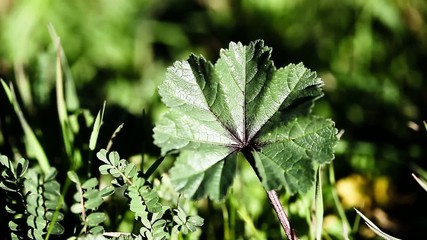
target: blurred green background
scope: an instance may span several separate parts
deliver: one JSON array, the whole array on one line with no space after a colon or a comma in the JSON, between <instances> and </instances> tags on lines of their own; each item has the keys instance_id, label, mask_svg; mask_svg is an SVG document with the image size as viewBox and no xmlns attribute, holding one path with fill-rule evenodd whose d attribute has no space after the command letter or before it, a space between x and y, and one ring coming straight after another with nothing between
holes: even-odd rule
<instances>
[{"instance_id":1,"label":"blurred green background","mask_svg":"<svg viewBox=\"0 0 427 240\"><path fill-rule=\"evenodd\" d=\"M164 75L167 67L177 60L186 59L190 53L201 54L212 61L216 61L220 48L227 48L230 41L240 41L245 44L257 39L264 39L266 45L273 48L272 58L277 67L300 62L317 73L325 82L325 96L316 103L314 113L334 119L337 128L345 131L336 149L334 165L337 182L336 188L351 224L355 218L354 206L361 210L385 231L400 238L409 239L424 235L427 224L427 195L411 176L412 172L427 168L427 135L423 123L427 118L427 2L423 0L219 0L114 0L72 1L26 0L0 0L0 78L13 82L26 117L42 144L52 164L60 168L64 153L56 111L55 86L55 50L47 27L51 23L60 37L68 62L68 77L72 77L76 92L67 93L69 111L80 111L83 107L95 115L106 99L107 105L99 146L104 148L118 124L125 123L124 128L115 140L113 148L125 157L131 157L143 152L154 159L160 153L152 143L151 130L157 118L164 110L156 90ZM235 238L246 239L257 238L250 234L258 231L257 237L280 238L280 227L259 186L242 170L241 179L226 202L221 204L201 200L199 214L206 219L202 238L208 238L225 224L224 205L229 213L243 200L254 225L249 227L242 208L234 221ZM0 101L0 153L11 156L25 153L21 127L2 91ZM332 235L339 223L334 204L326 186L325 195L325 228ZM366 239L375 238L361 223L354 238ZM290 205L290 214L298 226L298 206ZM89 130L82 130L81 139L88 139ZM215 239L227 238L220 233Z\"/></svg>"}]
</instances>

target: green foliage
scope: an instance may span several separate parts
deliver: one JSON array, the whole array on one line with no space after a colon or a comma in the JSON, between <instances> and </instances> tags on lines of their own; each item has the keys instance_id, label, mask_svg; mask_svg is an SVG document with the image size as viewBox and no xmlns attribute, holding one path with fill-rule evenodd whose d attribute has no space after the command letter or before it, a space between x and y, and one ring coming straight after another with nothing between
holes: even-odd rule
<instances>
[{"instance_id":1,"label":"green foliage","mask_svg":"<svg viewBox=\"0 0 427 240\"><path fill-rule=\"evenodd\" d=\"M203 226L203 221L195 217L190 217L190 219L197 219L197 221L192 220L186 225L191 227L181 227L182 222L176 222L174 217L175 225L165 212L170 211L170 207L163 205L156 191L152 189L151 185L144 177L145 175L140 171L138 171L134 163L130 163L124 159L120 159L119 154L115 151L108 153L106 149L101 149L97 154L98 159L104 163L99 168L102 175L111 175L113 178L111 182L114 187L119 188L125 186L125 190L124 195L130 200L129 208L134 214L136 219L142 223L139 234L135 239L165 239L169 237L171 225L173 229L178 230L184 234L195 231L196 227Z\"/></svg>"},{"instance_id":2,"label":"green foliage","mask_svg":"<svg viewBox=\"0 0 427 240\"><path fill-rule=\"evenodd\" d=\"M165 66L194 52L215 61L220 47L226 47L230 40L247 42L261 38L274 49L274 63L278 66L301 62L308 68L315 70L324 82L325 97L316 102L314 113L332 118L345 133L336 148L334 165L324 169L330 174L336 173L336 181L323 181L323 201L324 217L322 239L370 239L372 235L364 224L359 225L355 207L373 220L385 232L403 239L417 239L424 234L427 224L422 213L427 212L425 191L408 176L413 172L422 180L427 177L412 169L413 164L425 168L427 135L420 131L426 111L427 72L424 67L427 45L427 2L423 0L400 1L370 0L347 1L277 0L256 1L252 0L152 1L127 0L117 1L36 1L0 1L0 76L14 94L12 101L0 88L0 152L8 156L15 166L22 156L29 161L30 167L37 166L47 171L51 165L56 167L65 203L63 224L68 235L75 227L77 236L82 227L80 219L67 209L75 202L72 197L76 190L75 185L64 176L70 170L76 171L82 182L98 175L95 153L102 147L117 151L149 175L162 201L176 204L178 196L171 188L168 171L175 156L167 157L158 168L151 165L158 157L158 149L152 145L152 126L166 109L159 99L156 88L164 78ZM239 153L236 178L226 200L218 203L206 199L183 206L182 197L178 202L186 212L210 217L201 231L182 237L208 239L284 239L266 202L264 190L252 170ZM139 228L128 208L127 201L118 190L95 211L107 213L109 217L102 225L108 231L130 232ZM310 224L312 193L289 197L288 192L278 191L300 239L307 239L315 224ZM54 25L64 47L63 66L66 109L70 122L68 126L58 124L58 104L55 91L57 44L48 37L47 25ZM11 215L6 211L7 199L15 193L0 189L0 232L6 237L10 235L8 224ZM95 114L104 100L109 102L104 115L107 119L100 129L98 142L95 134L87 144L93 122L91 113ZM360 188L347 187L345 193L336 190L355 175L367 183ZM345 200L359 193L367 200L362 206L348 206ZM122 122L124 126L111 147L106 145L112 132ZM61 138L60 127L71 127L75 136ZM78 97L78 104L71 104L73 96L73 83ZM98 178L101 186L109 185L109 177ZM378 210L385 212L377 223ZM64 140L72 151L65 151ZM142 108L148 117L141 117Z\"/></svg>"},{"instance_id":3,"label":"green foliage","mask_svg":"<svg viewBox=\"0 0 427 240\"><path fill-rule=\"evenodd\" d=\"M143 225L140 229L140 233L139 238L144 239L166 239L169 237L169 233L166 231L166 227L167 221L164 219L162 219L164 212L169 209L168 207L164 207L157 212L153 213L151 217L148 216L147 212L141 209L138 209L137 212L145 214L140 218Z\"/></svg>"},{"instance_id":4,"label":"green foliage","mask_svg":"<svg viewBox=\"0 0 427 240\"><path fill-rule=\"evenodd\" d=\"M24 192L24 176L27 171L28 167L28 161L24 159L19 160L16 166L4 155L0 155L0 161L1 165L6 168L2 172L0 182L0 186L3 190L7 191L6 206L5 205L8 214L12 215L8 224L11 231L11 239L24 239L26 235L29 228L26 222L26 216L27 212L26 207L26 198Z\"/></svg>"},{"instance_id":5,"label":"green foliage","mask_svg":"<svg viewBox=\"0 0 427 240\"><path fill-rule=\"evenodd\" d=\"M0 187L8 192L6 203L6 210L11 216L9 223L12 239L44 239L46 234L61 235L64 231L64 227L59 223L65 216L59 211L58 207L61 200L60 191L60 184L55 180L56 174L56 170L51 168L46 175L40 173L38 169L28 169L29 163L26 159L20 159L15 166L5 155L0 155L0 162L5 168L2 173L2 177Z\"/></svg>"},{"instance_id":6,"label":"green foliage","mask_svg":"<svg viewBox=\"0 0 427 240\"><path fill-rule=\"evenodd\" d=\"M104 222L106 218L105 213L97 211L100 207L103 202L103 198L107 197L114 193L114 188L110 186L103 188L100 192L97 188L99 184L98 180L95 178L91 178L81 184L77 174L72 171L68 172L68 176L72 182L76 184L77 191L74 195L74 200L77 202L71 206L71 211L76 214L80 214L83 226L79 235L88 234L98 235L104 233L104 228L100 224Z\"/></svg>"},{"instance_id":7,"label":"green foliage","mask_svg":"<svg viewBox=\"0 0 427 240\"><path fill-rule=\"evenodd\" d=\"M59 203L62 199L60 192L60 184L55 179L57 172L52 167L46 175L39 173L36 169L31 169L28 173L24 182L24 185L27 191L26 197L27 203L27 211L29 214L27 218L27 223L31 228L27 236L33 239L43 239L49 230L52 235L61 235L64 231L64 227L59 223L65 216L58 210ZM53 226L50 231L50 225L54 225Z\"/></svg>"},{"instance_id":8,"label":"green foliage","mask_svg":"<svg viewBox=\"0 0 427 240\"><path fill-rule=\"evenodd\" d=\"M81 215L81 228L76 238L83 239L103 238L104 229L102 225L108 217L100 208L105 199L113 194L116 188L125 187L124 195L129 199L129 209L134 213L135 217L140 223L139 234L134 235L132 239L169 239L171 232L186 234L193 232L199 227L203 225L203 219L197 216L187 216L183 210L178 208L172 211L170 207L162 204L156 191L152 189L151 184L142 177L142 173L137 170L134 164L120 158L117 152L112 152L107 156L106 150L102 149L97 155L105 164L100 166L101 173L113 176L113 186L107 186L98 191L99 182L97 178L91 178L81 183L77 174L72 171L67 172L69 179L76 184L77 191L74 195L75 202L71 207L71 212ZM5 206L8 213L9 225L12 239L45 239L47 233L54 235L62 235L65 229L59 222L65 219L59 208L62 198L60 194L60 185L55 179L57 172L52 168L47 175L40 173L38 169L32 168L27 171L29 163L26 159L21 159L14 165L6 156L0 155L0 162L4 169L1 176L0 188L8 192ZM119 239L128 238L125 232L115 236ZM176 216L171 212L176 212Z\"/></svg>"},{"instance_id":9,"label":"green foliage","mask_svg":"<svg viewBox=\"0 0 427 240\"><path fill-rule=\"evenodd\" d=\"M13 107L14 111L18 116L19 121L22 127L25 134L25 140L27 149L27 153L31 156L34 156L37 160L40 166L44 172L47 172L50 167L50 164L45 153L45 152L33 131L25 118L23 113L18 103L17 97L13 87L13 85L8 86L4 80L0 78L0 81L9 101Z\"/></svg>"},{"instance_id":10,"label":"green foliage","mask_svg":"<svg viewBox=\"0 0 427 240\"><path fill-rule=\"evenodd\" d=\"M178 208L178 209L173 210L175 211L176 215L173 216L173 220L177 225L174 226L174 231L180 231L184 234L187 234L188 232L192 232L196 230L196 227L198 227L202 226L204 221L201 217L197 216L187 216L183 210Z\"/></svg>"},{"instance_id":11,"label":"green foliage","mask_svg":"<svg viewBox=\"0 0 427 240\"><path fill-rule=\"evenodd\" d=\"M125 195L130 201L129 207L139 222L138 235L128 235L131 233L124 233L114 234L118 239L134 237L138 239L168 239L175 224L172 218L171 208L160 203L160 198L146 179L158 168L163 158L158 159L144 174L137 170L136 165L120 158L117 152L112 152L107 159L105 150L101 150L98 156L105 163L99 167L101 174L113 176L112 185L99 189L99 182L97 178L90 178L81 183L78 175L73 171L68 171L68 178L64 183L63 194L60 193L61 185L55 180L57 173L53 168L48 168L49 162L39 165L44 172L40 172L40 168L36 166L28 171L29 161L22 159L17 162L16 166L5 156L1 155L0 159L3 169L0 187L10 193L5 201L8 214L9 227L12 239L49 239L49 235L62 235L66 229L59 223L66 216L60 211L63 206L63 197L68 191L69 181L76 183L77 192L73 195L75 202L71 207L71 212L80 215L81 225L75 227L76 232L73 238L82 239L103 238L104 230L103 224L107 219L107 215L102 211L101 206L105 199L113 194L116 188L125 187ZM59 118L63 136L65 151L72 169L78 169L81 165L83 149L77 148L71 149L77 142L80 126L80 120L87 120L91 118L85 111L74 114L68 114L68 109L64 99L61 64L58 54L57 61L57 70L59 74L57 77L58 109L61 113ZM13 87L9 88L3 80L2 84L7 95L26 130L33 138L32 143L39 143L35 135L24 118L13 91ZM95 150L101 126L106 104L96 117L89 142L89 151ZM201 222L192 224L190 229L179 228L184 235L196 230L196 226L202 226Z\"/></svg>"},{"instance_id":12,"label":"green foliage","mask_svg":"<svg viewBox=\"0 0 427 240\"><path fill-rule=\"evenodd\" d=\"M333 148L337 140L333 122L320 117L308 115L315 100L322 96L320 87L324 84L316 75L301 64L291 64L278 70L270 59L271 48L264 46L263 41L255 41L244 47L241 43L230 43L229 48L221 50L219 60L213 65L202 57L191 56L187 61L177 62L168 69L165 81L160 85L159 90L163 102L169 107L169 111L159 120L154 130L155 143L162 148L162 153L165 154L173 150L180 150L180 154L171 172L171 178L177 190L192 198L200 198L208 195L215 199L223 198L232 182L236 169L237 153L241 151L257 172L266 190L277 189L284 186L291 193L306 193L314 183L314 167L320 164L329 163L333 158Z\"/></svg>"}]
</instances>

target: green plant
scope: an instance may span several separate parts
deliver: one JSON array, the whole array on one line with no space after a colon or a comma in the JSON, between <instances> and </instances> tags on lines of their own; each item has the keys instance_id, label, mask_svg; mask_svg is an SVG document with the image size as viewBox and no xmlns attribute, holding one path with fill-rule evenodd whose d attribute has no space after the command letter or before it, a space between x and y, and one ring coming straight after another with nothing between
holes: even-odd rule
<instances>
[{"instance_id":1,"label":"green plant","mask_svg":"<svg viewBox=\"0 0 427 240\"><path fill-rule=\"evenodd\" d=\"M57 173L55 169L51 168L47 174L42 174L39 169L34 168L28 170L28 161L24 159L20 159L15 166L5 155L0 155L0 162L5 168L2 173L2 177L0 187L8 192L7 203L6 208L11 217L9 224L12 239L44 239L45 234L61 235L64 231L64 227L58 222L63 219L64 215L58 211L59 201L62 201L60 193L60 185L55 179Z\"/></svg>"},{"instance_id":2,"label":"green plant","mask_svg":"<svg viewBox=\"0 0 427 240\"><path fill-rule=\"evenodd\" d=\"M13 216L10 220L8 224L11 231L11 237L14 239L20 238L24 238L27 233L29 228L26 223L25 213L27 213L26 206L26 200L25 195L23 191L24 187L24 175L28 168L28 161L24 159L20 159L17 163L15 168L14 164L5 156L0 154L0 161L1 165L5 168L2 172L1 176L0 187L4 190L8 192L6 200L6 208L7 212Z\"/></svg>"},{"instance_id":3,"label":"green plant","mask_svg":"<svg viewBox=\"0 0 427 240\"><path fill-rule=\"evenodd\" d=\"M60 211L62 197L60 193L60 185L56 180L57 171L52 167L47 174L38 173L37 169L31 169L29 170L24 183L27 194L27 210L29 214L27 217L27 223L31 228L28 237L36 239L45 239L45 236L50 234L57 235L62 235L65 229L59 222L65 217Z\"/></svg>"},{"instance_id":4,"label":"green plant","mask_svg":"<svg viewBox=\"0 0 427 240\"><path fill-rule=\"evenodd\" d=\"M291 64L278 70L270 59L271 49L265 46L263 41L255 41L244 47L241 43L230 43L229 48L221 50L219 60L213 65L202 57L192 56L186 61L177 62L168 69L165 81L160 85L159 90L163 102L169 107L169 111L159 120L154 130L155 143L160 146L163 155L179 150L180 153L171 171L171 178L175 188L186 196L195 199L208 196L214 199L221 199L226 195L235 175L238 154L242 153L254 169L266 191L289 239L296 238L274 190L283 187L290 193L305 193L313 187L317 166L329 163L333 158L333 148L337 140L337 132L332 121L309 114L315 100L322 96L321 87L323 83L317 75L300 64Z\"/></svg>"},{"instance_id":5,"label":"green plant","mask_svg":"<svg viewBox=\"0 0 427 240\"><path fill-rule=\"evenodd\" d=\"M9 223L10 235L11 239L48 239L52 235L59 235L76 239L102 239L106 237L114 237L120 239L166 239L172 235L181 236L195 231L198 227L203 225L203 219L197 216L189 216L180 208L179 203L162 202L156 191L152 186L148 179L158 168L163 159L159 159L152 164L145 173L137 169L137 165L120 158L116 151L112 152L107 156L107 151L103 149L96 155L103 163L99 168L100 174L112 177L111 184L100 189L100 179L87 177L93 174L89 169L82 169L84 163L86 168L92 164L91 155L96 148L98 137L103 121L105 106L98 113L94 121L92 116L86 111L79 111L71 113L68 100L73 99L74 95L66 97L66 93L73 93L71 79L63 76L62 67L64 62L63 51L58 38L52 27L50 28L57 52L56 57L57 108L67 162L69 164L67 173L68 177L62 183L56 182L57 171L51 167L48 159L34 132L26 120L20 107L12 84L8 85L1 79L3 88L24 130L27 150L39 161L30 168L30 162L23 158L16 162L3 155L0 155L1 170L0 187L7 192L4 206L8 214L4 219ZM129 221L135 226L127 232L105 232L103 224L108 220L108 216L102 207L102 203L115 193L117 187L124 191L124 195L129 201L129 211L135 215L135 221ZM66 236L64 227L60 222L72 222L70 215L64 215L63 210L68 213L64 198L69 192L69 186L72 181L76 184L76 191L74 195L74 202L71 206L71 212L79 216L80 222L76 225L65 225L69 228ZM87 144L80 148L77 144L82 118L84 123L90 122L93 126ZM86 160L83 156L85 152L90 152ZM84 182L80 180L83 175L87 178ZM79 176L76 171L85 173ZM123 215L128 212L125 208Z\"/></svg>"},{"instance_id":6,"label":"green plant","mask_svg":"<svg viewBox=\"0 0 427 240\"><path fill-rule=\"evenodd\" d=\"M356 175L370 183L384 180L382 187L383 198L377 199L377 187L359 193L373 205L358 208L367 216L375 216L375 209L385 211L394 225L379 225L383 230L408 239L417 239L427 226L422 214L413 214L427 211L423 190L408 177L413 172L421 178L425 176L411 170L411 164L423 166L425 162L427 135L412 132L406 125L424 118L427 104L423 90L427 88L426 73L423 67L427 45L427 2L423 0L399 1L311 1L244 0L238 1L90 1L36 1L0 1L0 77L13 84L22 113L26 120L26 127L8 105L5 95L0 88L0 153L7 155L14 164L22 157L46 170L51 166L56 167L67 207L74 203L72 196L76 189L74 183L67 179L69 191L64 177L68 170L76 171L82 183L99 174L96 170L98 162L95 155L100 148L110 149L106 144L107 138L117 125L125 123L112 148L138 166L142 162L144 172L158 156L158 149L152 146L151 127L164 110L156 90L165 73L165 66L194 52L215 61L220 47L227 47L231 38L247 43L249 39L262 38L272 47L276 66L284 66L290 62L304 62L305 66L315 70L324 81L326 97L317 101L313 113L333 119L346 133L336 149L334 169L338 186L350 176ZM273 213L266 208L267 196L253 171L240 155L238 174L224 203L205 199L192 204L191 212L209 216L203 228L202 239L223 234L225 239L252 238L256 231L270 239L281 239ZM343 232L350 238L369 238L371 234L361 223L342 228L345 217L352 223L356 215L352 206L346 205L344 200L358 189L332 196L333 183L324 178L332 166L323 168L324 226L323 239L342 239ZM45 26L50 22L58 30L70 67L64 70L66 110L75 140L61 137L56 115L54 54L56 49L47 35ZM312 193L291 196L281 189L278 193L299 237L305 238L314 225L302 220L311 215ZM133 217L120 218L110 207L120 194L113 194L100 208L116 221L107 220L104 226L107 231L129 231ZM106 121L101 129L99 142L88 150L87 140L93 123L92 115L107 98ZM162 175L162 181L169 178L168 172L173 157L167 157L153 176ZM62 222L63 226L81 226L76 216L69 218L70 211L63 211L65 218ZM78 95L78 104L71 104L72 94L68 73L72 74ZM8 192L0 190L0 216L8 216L4 207ZM253 175L250 182L241 183L242 167L248 176ZM7 220L2 220L0 232L8 233ZM140 121L142 108L146 111L147 121ZM341 202L344 206L338 215L335 206ZM71 151L66 152L63 140L71 146ZM74 168L79 161L79 151L82 160L80 168ZM149 180L158 187L158 178ZM249 215L242 218L244 208ZM105 181L98 179L103 187ZM331 225L331 216L336 220Z\"/></svg>"},{"instance_id":7,"label":"green plant","mask_svg":"<svg viewBox=\"0 0 427 240\"><path fill-rule=\"evenodd\" d=\"M102 174L108 174L113 177L112 186L108 186L98 191L99 181L95 178L89 178L82 185L76 173L72 171L67 173L72 182L76 183L77 191L74 195L76 203L71 206L71 211L81 217L81 230L77 235L79 239L89 239L93 236L104 234L104 229L101 225L107 218L106 214L99 210L105 198L112 195L116 189L125 186L125 195L129 200L129 208L135 215L135 219L141 223L139 234L133 235L126 233L115 233L114 236L119 237L131 236L135 239L166 239L170 237L170 233L178 233L187 234L194 231L203 224L203 219L197 216L189 216L180 208L172 209L162 204L159 197L133 163L128 164L126 160L120 159L117 152L111 152L107 158L106 150L101 150L98 154L99 159L105 163L99 167ZM47 175L41 174L38 169L28 169L28 161L24 159L19 160L15 166L6 156L0 155L0 163L5 169L2 173L0 187L8 192L6 209L10 216L9 226L12 239L44 239L48 238L46 234L60 235L64 233L64 227L58 222L64 219L64 214L59 211L60 202L62 198L60 194L60 185L55 179L56 171L52 168ZM111 236L110 232L105 236Z\"/></svg>"},{"instance_id":8,"label":"green plant","mask_svg":"<svg viewBox=\"0 0 427 240\"><path fill-rule=\"evenodd\" d=\"M71 211L76 214L81 214L82 228L80 234L85 234L89 233L95 235L104 233L104 228L101 226L99 224L105 221L106 217L105 213L97 211L102 203L104 198L109 196L114 193L114 187L110 186L105 187L101 191L97 189L99 183L97 178L90 178L81 185L78 175L73 171L69 171L68 176L72 182L76 184L77 191L74 195L74 200L77 202L71 206Z\"/></svg>"},{"instance_id":9,"label":"green plant","mask_svg":"<svg viewBox=\"0 0 427 240\"><path fill-rule=\"evenodd\" d=\"M197 216L187 217L183 211L178 208L173 211L177 214L175 215L171 212L172 215L165 215L166 211L170 211L170 207L161 204L159 196L152 188L150 183L146 180L149 176L137 170L136 165L120 158L118 152L110 152L107 157L107 151L104 148L97 153L97 158L104 163L99 168L101 174L107 175L111 175L113 178L111 182L113 186L119 188L124 186L126 190L124 193L130 202L130 209L135 215L135 219L142 223L139 232L138 239L166 239L173 228L177 232L181 232L186 234L190 231L195 231L197 227L203 225L203 219Z\"/></svg>"},{"instance_id":10,"label":"green plant","mask_svg":"<svg viewBox=\"0 0 427 240\"><path fill-rule=\"evenodd\" d=\"M232 183L237 167L237 156L241 153L248 161L264 187L288 237L292 239L296 237L275 190L284 187L289 194L306 193L316 184L316 204L317 238L321 237L322 208L320 167L333 159L333 147L337 139L333 122L317 116L310 115L311 108L315 100L322 96L322 82L316 75L301 64L276 69L270 58L271 51L261 40L246 45L230 43L230 50L221 50L221 57L214 66L201 57L191 56L188 61L178 62L168 70L166 79L159 89L162 99L171 109L160 120L154 130L155 143L161 146L163 155L177 150L181 152L170 174L172 184L187 197L195 199L208 196L214 199L223 199ZM164 157L159 158L143 173L135 163L120 158L118 152L101 149L96 155L102 163L99 167L100 174L111 178L111 185L99 189L100 182L97 178L89 177L84 182L76 172L83 164L82 149L73 149L78 131L73 124L73 115L68 115L68 105L65 99L64 83L71 80L64 77L62 71L63 62L62 49L57 36L51 27L52 36L57 50L56 61L57 105L65 152L71 164L67 177L62 186L55 180L56 172L46 160L27 171L29 163L22 159L15 165L3 157L2 163L6 168L1 186L7 190L21 193L8 202L8 210L18 204L22 207L10 212L13 236L20 238L48 239L51 234L61 235L65 230L60 223L66 216L60 211L65 207L63 198L69 190L69 183L74 182L76 186L71 212L78 215L81 220L72 237L79 239L88 239L102 236L143 239L166 239L175 234L188 234L203 225L203 218L188 215L176 204L174 208L162 201L149 179L163 161ZM119 188L128 202L129 209L135 220L131 232L105 232L103 224L109 217L103 210L102 203L108 200ZM40 145L25 120L18 105L14 91L2 81L3 87L20 118L22 125L28 127L26 134L33 137L31 142L36 146ZM89 153L94 151L102 124L105 108L105 104L94 121L89 141ZM40 146L40 153L44 152Z\"/></svg>"}]
</instances>

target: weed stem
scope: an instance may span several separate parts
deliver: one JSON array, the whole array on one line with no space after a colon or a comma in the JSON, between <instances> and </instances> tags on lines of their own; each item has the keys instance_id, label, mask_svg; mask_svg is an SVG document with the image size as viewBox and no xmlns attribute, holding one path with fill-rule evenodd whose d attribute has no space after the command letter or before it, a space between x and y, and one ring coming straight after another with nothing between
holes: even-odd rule
<instances>
[{"instance_id":1,"label":"weed stem","mask_svg":"<svg viewBox=\"0 0 427 240\"><path fill-rule=\"evenodd\" d=\"M289 240L298 240L298 238L295 233L293 229L291 227L289 219L281 204L278 196L276 191L274 190L268 190L267 193L269 197L271 203L284 230L286 235ZM258 177L259 180L262 181L261 175L259 173L257 169L254 157L251 152L250 148L245 148L241 151L255 172Z\"/></svg>"},{"instance_id":2,"label":"weed stem","mask_svg":"<svg viewBox=\"0 0 427 240\"><path fill-rule=\"evenodd\" d=\"M290 222L285 211L284 210L281 204L276 191L275 190L274 190L267 191L270 200L281 224L289 240L298 240L298 238L296 235L294 231L291 227Z\"/></svg>"}]
</instances>

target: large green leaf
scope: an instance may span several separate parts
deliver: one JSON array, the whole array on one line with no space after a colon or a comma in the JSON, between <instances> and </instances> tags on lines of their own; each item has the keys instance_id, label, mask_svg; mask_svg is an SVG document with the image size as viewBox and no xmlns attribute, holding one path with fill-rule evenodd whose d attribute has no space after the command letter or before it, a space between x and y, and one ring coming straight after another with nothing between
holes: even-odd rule
<instances>
[{"instance_id":1,"label":"large green leaf","mask_svg":"<svg viewBox=\"0 0 427 240\"><path fill-rule=\"evenodd\" d=\"M225 196L235 174L237 157L237 152L243 152L258 174L265 189L270 190L284 187L291 192L305 192L313 185L315 174L314 169L316 165L330 162L333 158L333 148L337 140L333 122L320 117L309 115L313 101L322 96L321 87L323 83L316 75L301 64L292 64L277 70L270 59L271 48L264 46L263 41L255 41L244 47L241 43L230 43L229 49L221 49L219 60L213 65L202 57L191 55L187 61L179 61L167 70L166 78L159 88L162 101L170 108L159 120L154 130L155 144L161 147L163 155L178 149L180 153L171 172L172 182L177 190L192 198L200 198L208 195L217 200Z\"/></svg>"}]
</instances>

